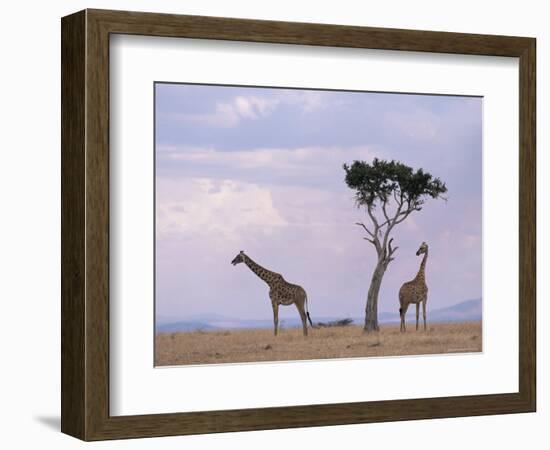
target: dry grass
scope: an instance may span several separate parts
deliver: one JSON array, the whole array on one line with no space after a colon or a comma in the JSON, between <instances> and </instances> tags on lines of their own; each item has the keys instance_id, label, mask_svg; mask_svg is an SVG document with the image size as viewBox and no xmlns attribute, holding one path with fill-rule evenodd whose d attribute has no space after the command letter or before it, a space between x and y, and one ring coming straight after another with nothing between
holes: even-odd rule
<instances>
[{"instance_id":1,"label":"dry grass","mask_svg":"<svg viewBox=\"0 0 550 450\"><path fill-rule=\"evenodd\" d=\"M156 338L155 366L176 365L301 360L359 357L433 354L469 352L480 352L482 348L482 335L481 322L462 322L464 323L429 324L427 331L415 331L414 326L409 325L406 333L400 333L398 325L381 326L380 332L365 335L359 326L338 327L310 329L308 338L304 338L300 329L282 329L276 338L271 330L263 329L237 330L212 332L188 332L159 334Z\"/></svg>"}]
</instances>

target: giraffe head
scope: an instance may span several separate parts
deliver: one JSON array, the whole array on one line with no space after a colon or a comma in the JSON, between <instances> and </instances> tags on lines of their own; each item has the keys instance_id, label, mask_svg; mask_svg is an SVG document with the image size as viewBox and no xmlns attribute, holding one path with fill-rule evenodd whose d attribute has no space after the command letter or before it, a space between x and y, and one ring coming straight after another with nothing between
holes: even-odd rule
<instances>
[{"instance_id":1,"label":"giraffe head","mask_svg":"<svg viewBox=\"0 0 550 450\"><path fill-rule=\"evenodd\" d=\"M245 262L245 256L244 251L241 250L237 256L232 260L231 264L235 266L237 264Z\"/></svg>"},{"instance_id":2,"label":"giraffe head","mask_svg":"<svg viewBox=\"0 0 550 450\"><path fill-rule=\"evenodd\" d=\"M420 247L416 253L417 256L421 255L421 254L429 252L428 251L428 245L424 242L421 243Z\"/></svg>"}]
</instances>

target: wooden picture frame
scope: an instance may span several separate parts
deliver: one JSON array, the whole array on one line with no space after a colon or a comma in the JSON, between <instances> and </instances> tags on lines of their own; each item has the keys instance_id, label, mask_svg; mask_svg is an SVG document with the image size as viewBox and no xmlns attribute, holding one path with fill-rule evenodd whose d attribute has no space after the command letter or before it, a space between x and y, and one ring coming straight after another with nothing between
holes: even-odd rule
<instances>
[{"instance_id":1,"label":"wooden picture frame","mask_svg":"<svg viewBox=\"0 0 550 450\"><path fill-rule=\"evenodd\" d=\"M526 412L536 411L536 221L535 38L528 38L330 25L98 10L86 10L62 18L62 375L62 406L61 427L63 432L84 440L130 438L376 422ZM109 36L116 33L157 36L375 49L513 57L519 58L520 99L519 104L519 165L520 169L519 204L519 391L514 393L297 406L125 416L109 416Z\"/></svg>"}]
</instances>

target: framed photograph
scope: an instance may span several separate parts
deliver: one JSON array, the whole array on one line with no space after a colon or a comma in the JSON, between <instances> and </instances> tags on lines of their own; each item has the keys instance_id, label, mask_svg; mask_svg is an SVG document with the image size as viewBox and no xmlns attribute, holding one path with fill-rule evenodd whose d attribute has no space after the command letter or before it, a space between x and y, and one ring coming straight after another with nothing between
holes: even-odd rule
<instances>
[{"instance_id":1,"label":"framed photograph","mask_svg":"<svg viewBox=\"0 0 550 450\"><path fill-rule=\"evenodd\" d=\"M535 38L528 38L85 9L62 20L62 432L87 440L176 435L526 412L536 409L536 226Z\"/></svg>"}]
</instances>

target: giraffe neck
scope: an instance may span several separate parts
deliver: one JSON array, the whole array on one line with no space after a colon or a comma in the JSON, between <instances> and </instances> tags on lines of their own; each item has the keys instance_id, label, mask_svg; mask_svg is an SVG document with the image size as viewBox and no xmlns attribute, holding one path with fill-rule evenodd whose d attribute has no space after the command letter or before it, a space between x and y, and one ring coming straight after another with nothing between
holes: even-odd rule
<instances>
[{"instance_id":1,"label":"giraffe neck","mask_svg":"<svg viewBox=\"0 0 550 450\"><path fill-rule=\"evenodd\" d=\"M250 269L253 272L261 279L269 285L275 278L279 274L266 269L258 264L249 257L245 255L244 262Z\"/></svg>"},{"instance_id":2,"label":"giraffe neck","mask_svg":"<svg viewBox=\"0 0 550 450\"><path fill-rule=\"evenodd\" d=\"M422 260L419 270L415 279L416 281L425 282L425 269L428 256L428 252L426 251Z\"/></svg>"}]
</instances>

